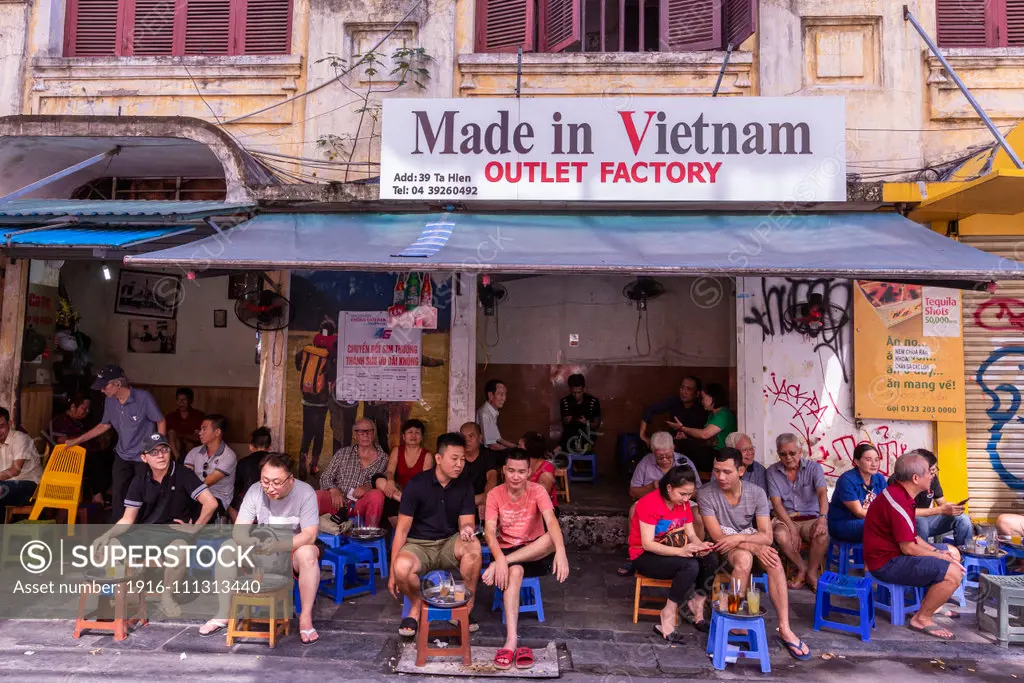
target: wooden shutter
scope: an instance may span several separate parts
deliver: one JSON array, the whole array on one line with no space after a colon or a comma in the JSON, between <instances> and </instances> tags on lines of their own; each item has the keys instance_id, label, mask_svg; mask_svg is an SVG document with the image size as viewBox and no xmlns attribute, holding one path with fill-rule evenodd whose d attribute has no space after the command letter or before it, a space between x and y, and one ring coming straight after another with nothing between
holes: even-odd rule
<instances>
[{"instance_id":1,"label":"wooden shutter","mask_svg":"<svg viewBox=\"0 0 1024 683\"><path fill-rule=\"evenodd\" d=\"M581 4L583 0L539 0L538 51L544 53L553 53L560 52L580 41L581 35Z\"/></svg>"},{"instance_id":2,"label":"wooden shutter","mask_svg":"<svg viewBox=\"0 0 1024 683\"><path fill-rule=\"evenodd\" d=\"M1011 47L1024 47L1024 0L1005 0L1006 10L1006 27L1007 45Z\"/></svg>"},{"instance_id":3,"label":"wooden shutter","mask_svg":"<svg viewBox=\"0 0 1024 683\"><path fill-rule=\"evenodd\" d=\"M534 50L535 14L534 0L476 0L476 29L475 52L482 53L516 52L520 46L527 52Z\"/></svg>"},{"instance_id":4,"label":"wooden shutter","mask_svg":"<svg viewBox=\"0 0 1024 683\"><path fill-rule=\"evenodd\" d=\"M149 55L175 55L175 39L176 7L179 3L174 0L134 0L134 14L130 22L131 30L127 43L131 46L129 54L144 56Z\"/></svg>"},{"instance_id":5,"label":"wooden shutter","mask_svg":"<svg viewBox=\"0 0 1024 683\"><path fill-rule=\"evenodd\" d=\"M232 0L187 0L185 27L184 55L231 55L231 40Z\"/></svg>"},{"instance_id":6,"label":"wooden shutter","mask_svg":"<svg viewBox=\"0 0 1024 683\"><path fill-rule=\"evenodd\" d=\"M68 0L64 52L66 56L115 56L120 54L121 14L118 0Z\"/></svg>"},{"instance_id":7,"label":"wooden shutter","mask_svg":"<svg viewBox=\"0 0 1024 683\"><path fill-rule=\"evenodd\" d=\"M734 49L739 49L740 45L755 32L757 26L758 0L725 0L724 11L724 32L725 38L724 43L727 45L731 44Z\"/></svg>"},{"instance_id":8,"label":"wooden shutter","mask_svg":"<svg viewBox=\"0 0 1024 683\"><path fill-rule=\"evenodd\" d=\"M990 0L936 0L937 24L937 43L939 47L978 47L995 46L997 42L995 36L997 22L993 12L989 11L996 4Z\"/></svg>"},{"instance_id":9,"label":"wooden shutter","mask_svg":"<svg viewBox=\"0 0 1024 683\"><path fill-rule=\"evenodd\" d=\"M669 52L723 49L722 17L722 0L660 0L660 51Z\"/></svg>"},{"instance_id":10,"label":"wooden shutter","mask_svg":"<svg viewBox=\"0 0 1024 683\"><path fill-rule=\"evenodd\" d=\"M248 0L246 4L242 54L257 55L289 54L290 50L291 0Z\"/></svg>"}]
</instances>

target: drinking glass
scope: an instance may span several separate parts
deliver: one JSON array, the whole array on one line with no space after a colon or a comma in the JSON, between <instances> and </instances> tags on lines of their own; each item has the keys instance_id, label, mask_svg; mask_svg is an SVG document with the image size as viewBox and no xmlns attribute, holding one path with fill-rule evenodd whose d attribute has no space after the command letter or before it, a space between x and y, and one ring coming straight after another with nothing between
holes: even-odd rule
<instances>
[{"instance_id":1,"label":"drinking glass","mask_svg":"<svg viewBox=\"0 0 1024 683\"><path fill-rule=\"evenodd\" d=\"M755 615L759 614L760 606L760 594L757 586L751 583L747 593L747 601L748 613L751 615Z\"/></svg>"},{"instance_id":2,"label":"drinking glass","mask_svg":"<svg viewBox=\"0 0 1024 683\"><path fill-rule=\"evenodd\" d=\"M719 610L723 612L728 612L730 589L728 585L722 584L719 588L718 598L719 600Z\"/></svg>"},{"instance_id":3,"label":"drinking glass","mask_svg":"<svg viewBox=\"0 0 1024 683\"><path fill-rule=\"evenodd\" d=\"M739 582L734 579L730 587L728 598L728 612L731 614L736 614L739 612L739 608L742 596L741 589Z\"/></svg>"}]
</instances>

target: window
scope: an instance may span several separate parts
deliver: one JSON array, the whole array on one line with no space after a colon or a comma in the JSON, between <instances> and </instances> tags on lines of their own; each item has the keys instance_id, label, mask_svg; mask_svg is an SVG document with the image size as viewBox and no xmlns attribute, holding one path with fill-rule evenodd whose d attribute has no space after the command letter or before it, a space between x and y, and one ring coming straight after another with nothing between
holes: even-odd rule
<instances>
[{"instance_id":1,"label":"window","mask_svg":"<svg viewBox=\"0 0 1024 683\"><path fill-rule=\"evenodd\" d=\"M1024 0L936 0L937 12L938 46L943 47L1024 47Z\"/></svg>"},{"instance_id":2,"label":"window","mask_svg":"<svg viewBox=\"0 0 1024 683\"><path fill-rule=\"evenodd\" d=\"M291 0L68 0L64 53L67 57L110 56L259 55L288 54L290 48Z\"/></svg>"},{"instance_id":3,"label":"window","mask_svg":"<svg viewBox=\"0 0 1024 683\"><path fill-rule=\"evenodd\" d=\"M476 52L517 52L520 46L524 52L666 52L725 49L730 43L735 49L755 31L758 0L476 0Z\"/></svg>"}]
</instances>

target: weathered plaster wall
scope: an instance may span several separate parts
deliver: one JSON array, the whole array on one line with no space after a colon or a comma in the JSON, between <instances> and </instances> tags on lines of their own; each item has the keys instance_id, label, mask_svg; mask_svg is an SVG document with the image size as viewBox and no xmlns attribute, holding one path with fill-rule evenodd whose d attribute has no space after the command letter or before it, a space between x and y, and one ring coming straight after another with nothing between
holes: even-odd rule
<instances>
[{"instance_id":1,"label":"weathered plaster wall","mask_svg":"<svg viewBox=\"0 0 1024 683\"><path fill-rule=\"evenodd\" d=\"M22 0L0 2L0 116L19 113L23 81L23 70L25 58L26 36L30 3Z\"/></svg>"}]
</instances>

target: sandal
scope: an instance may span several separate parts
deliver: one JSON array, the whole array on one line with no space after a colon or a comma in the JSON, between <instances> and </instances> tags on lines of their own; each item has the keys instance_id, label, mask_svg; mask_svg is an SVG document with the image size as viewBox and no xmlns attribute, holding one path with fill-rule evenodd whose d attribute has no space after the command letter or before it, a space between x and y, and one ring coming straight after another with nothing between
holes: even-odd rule
<instances>
[{"instance_id":1,"label":"sandal","mask_svg":"<svg viewBox=\"0 0 1024 683\"><path fill-rule=\"evenodd\" d=\"M798 643L792 643L787 641L780 635L776 636L779 643L783 645L794 659L801 661L807 661L811 659L809 648L807 653L801 652L806 645L802 640L798 640Z\"/></svg>"},{"instance_id":2,"label":"sandal","mask_svg":"<svg viewBox=\"0 0 1024 683\"><path fill-rule=\"evenodd\" d=\"M941 640L948 641L955 640L955 635L947 629L939 625L934 623L924 627L919 628L908 622L907 628L913 631L921 633ZM944 631L949 634L948 636L939 634L940 631Z\"/></svg>"},{"instance_id":3,"label":"sandal","mask_svg":"<svg viewBox=\"0 0 1024 683\"><path fill-rule=\"evenodd\" d=\"M534 658L533 651L527 647L519 647L514 654L516 668L524 670L532 667L534 663Z\"/></svg>"},{"instance_id":4,"label":"sandal","mask_svg":"<svg viewBox=\"0 0 1024 683\"><path fill-rule=\"evenodd\" d=\"M661 628L660 624L656 624L653 628L655 633L663 640L672 644L681 644L685 642L685 638L677 631L674 631L667 635L666 636Z\"/></svg>"},{"instance_id":5,"label":"sandal","mask_svg":"<svg viewBox=\"0 0 1024 683\"><path fill-rule=\"evenodd\" d=\"M621 577L628 577L634 575L635 571L632 561L628 561L617 569L617 574Z\"/></svg>"},{"instance_id":6,"label":"sandal","mask_svg":"<svg viewBox=\"0 0 1024 683\"><path fill-rule=\"evenodd\" d=\"M515 654L512 650L504 649L498 649L494 659L494 666L497 670L504 671L511 669L515 658Z\"/></svg>"},{"instance_id":7,"label":"sandal","mask_svg":"<svg viewBox=\"0 0 1024 683\"><path fill-rule=\"evenodd\" d=\"M317 643L319 640L319 636L314 627L309 629L304 629L299 631L301 644L305 646L311 645Z\"/></svg>"},{"instance_id":8,"label":"sandal","mask_svg":"<svg viewBox=\"0 0 1024 683\"><path fill-rule=\"evenodd\" d=\"M415 618L407 617L401 621L398 632L401 637L412 637L416 635L418 628L418 622Z\"/></svg>"},{"instance_id":9,"label":"sandal","mask_svg":"<svg viewBox=\"0 0 1024 683\"><path fill-rule=\"evenodd\" d=\"M199 629L199 635L204 638L213 636L223 630L227 628L228 622L226 620L210 619ZM210 626L214 626L211 630L205 632L202 630Z\"/></svg>"}]
</instances>

